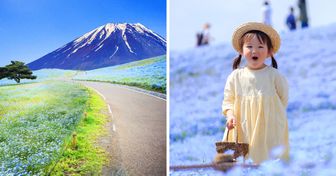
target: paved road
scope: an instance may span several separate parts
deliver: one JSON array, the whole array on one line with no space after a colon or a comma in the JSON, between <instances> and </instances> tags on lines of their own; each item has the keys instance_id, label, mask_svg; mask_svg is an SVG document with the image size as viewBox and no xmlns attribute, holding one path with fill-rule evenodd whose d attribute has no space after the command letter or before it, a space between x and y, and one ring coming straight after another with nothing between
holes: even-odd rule
<instances>
[{"instance_id":1,"label":"paved road","mask_svg":"<svg viewBox=\"0 0 336 176\"><path fill-rule=\"evenodd\" d=\"M105 98L106 103L109 105L112 113L112 120L108 126L110 133L109 138L105 138L105 148L108 148L111 156L111 163L103 169L103 175L153 175L157 176L166 175L166 101L162 99L147 95L107 83L89 82L80 82L85 86L93 88L102 94Z\"/></svg>"}]
</instances>

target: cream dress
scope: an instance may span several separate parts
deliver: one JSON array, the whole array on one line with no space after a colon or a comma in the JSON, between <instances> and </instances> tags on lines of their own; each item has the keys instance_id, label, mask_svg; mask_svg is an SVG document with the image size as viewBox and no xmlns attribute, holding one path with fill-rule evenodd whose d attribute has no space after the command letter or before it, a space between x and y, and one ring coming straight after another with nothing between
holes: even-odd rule
<instances>
[{"instance_id":1,"label":"cream dress","mask_svg":"<svg viewBox=\"0 0 336 176\"><path fill-rule=\"evenodd\" d=\"M288 131L288 127L286 113L286 109L288 101L288 85L286 79L274 68L270 66L267 66L258 70L252 70L246 67L234 70L229 76L226 83L224 91L224 99L222 105L222 113L226 116L227 110L232 109L237 121L236 130L230 131L228 141L235 141L235 131L238 131L238 141L241 142L249 143L249 152L248 157L252 159L254 163L260 163L265 160L273 158L279 158L287 160L289 154ZM280 149L277 156L270 153L274 147ZM224 134L223 141L226 141L227 129L226 129Z\"/></svg>"}]
</instances>

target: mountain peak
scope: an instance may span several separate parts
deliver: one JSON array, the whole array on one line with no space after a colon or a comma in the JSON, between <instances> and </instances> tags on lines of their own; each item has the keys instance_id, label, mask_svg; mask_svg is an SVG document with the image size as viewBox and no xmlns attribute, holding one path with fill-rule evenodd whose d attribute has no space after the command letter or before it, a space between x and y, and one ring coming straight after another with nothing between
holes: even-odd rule
<instances>
[{"instance_id":1,"label":"mountain peak","mask_svg":"<svg viewBox=\"0 0 336 176\"><path fill-rule=\"evenodd\" d=\"M149 29L145 27L145 26L140 23L108 23L106 24L101 26L95 29L104 29L110 31L114 31L116 28L123 31L124 30L127 28L132 27L136 29L140 32L141 31L143 32L145 30L149 31Z\"/></svg>"},{"instance_id":2,"label":"mountain peak","mask_svg":"<svg viewBox=\"0 0 336 176\"><path fill-rule=\"evenodd\" d=\"M27 65L32 69L50 68L73 69L87 70L109 66L121 64L137 60L158 56L166 53L166 40L162 37L140 23L108 23L92 30L52 52L33 62Z\"/></svg>"}]
</instances>

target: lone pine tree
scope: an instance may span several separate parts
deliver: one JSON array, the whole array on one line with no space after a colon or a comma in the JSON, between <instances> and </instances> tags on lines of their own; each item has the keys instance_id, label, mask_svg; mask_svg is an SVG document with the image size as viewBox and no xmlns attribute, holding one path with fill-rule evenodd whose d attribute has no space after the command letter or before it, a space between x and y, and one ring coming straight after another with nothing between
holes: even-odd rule
<instances>
[{"instance_id":1,"label":"lone pine tree","mask_svg":"<svg viewBox=\"0 0 336 176\"><path fill-rule=\"evenodd\" d=\"M0 67L0 79L6 78L10 79L14 79L17 83L20 83L20 80L23 79L36 79L37 77L33 75L32 76L32 72L23 62L17 61L11 61L11 64L7 65L4 67Z\"/></svg>"}]
</instances>

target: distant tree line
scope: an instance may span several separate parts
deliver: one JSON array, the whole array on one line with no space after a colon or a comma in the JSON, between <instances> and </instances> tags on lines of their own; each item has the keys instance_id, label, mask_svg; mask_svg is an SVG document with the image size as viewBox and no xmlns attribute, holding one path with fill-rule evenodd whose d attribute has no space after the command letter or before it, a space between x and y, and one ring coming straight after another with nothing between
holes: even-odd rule
<instances>
[{"instance_id":1,"label":"distant tree line","mask_svg":"<svg viewBox=\"0 0 336 176\"><path fill-rule=\"evenodd\" d=\"M0 67L0 80L4 78L13 79L18 83L20 83L20 80L23 79L33 79L31 80L38 78L35 76L31 74L33 74L31 70L22 62L18 61L11 61L11 64L7 65L4 67Z\"/></svg>"}]
</instances>

